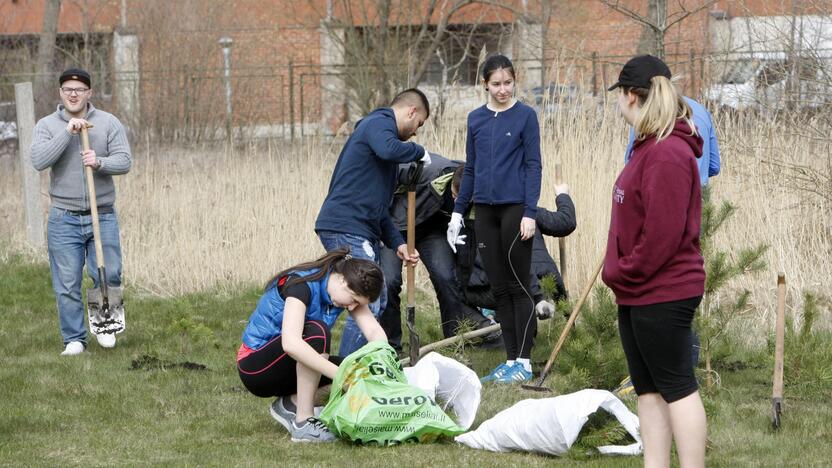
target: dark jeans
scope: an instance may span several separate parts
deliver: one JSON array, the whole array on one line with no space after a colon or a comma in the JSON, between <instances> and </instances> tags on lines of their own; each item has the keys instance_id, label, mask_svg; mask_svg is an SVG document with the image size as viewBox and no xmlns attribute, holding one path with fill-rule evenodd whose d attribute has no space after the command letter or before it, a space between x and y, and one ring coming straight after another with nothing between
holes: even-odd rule
<instances>
[{"instance_id":1,"label":"dark jeans","mask_svg":"<svg viewBox=\"0 0 832 468\"><path fill-rule=\"evenodd\" d=\"M481 314L463 302L463 297L456 274L454 255L447 242L445 231L434 231L416 239L416 249L420 255L420 260L427 270L438 299L444 337L454 336L461 321L466 319L474 321L476 325L485 320ZM380 255L380 263L384 274L387 291L387 304L379 320L388 337L388 341L395 348L400 349L402 336L401 315L402 266L402 262L390 248L382 247Z\"/></svg>"}]
</instances>

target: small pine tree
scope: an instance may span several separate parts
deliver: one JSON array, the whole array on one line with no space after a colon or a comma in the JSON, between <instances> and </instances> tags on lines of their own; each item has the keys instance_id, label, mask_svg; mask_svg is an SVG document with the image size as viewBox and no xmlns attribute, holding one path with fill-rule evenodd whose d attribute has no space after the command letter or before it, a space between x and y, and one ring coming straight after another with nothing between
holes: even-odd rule
<instances>
[{"instance_id":1,"label":"small pine tree","mask_svg":"<svg viewBox=\"0 0 832 468\"><path fill-rule=\"evenodd\" d=\"M558 391L566 393L586 388L596 388L611 389L616 387L622 377L627 375L626 362L620 342L617 325L617 307L608 288L601 286L594 288L592 300L584 304L580 317L574 324L559 354L552 373ZM566 319L563 314L556 314L554 326L561 330L566 323ZM571 311L574 305L562 300L558 305L557 310Z\"/></svg>"},{"instance_id":2,"label":"small pine tree","mask_svg":"<svg viewBox=\"0 0 832 468\"><path fill-rule=\"evenodd\" d=\"M769 246L761 243L751 248L743 248L735 255L717 249L714 243L714 235L735 212L736 208L729 201L724 201L718 206L711 201L710 192L706 187L703 192L702 218L700 242L705 262L706 276L705 291L696 322L705 361L706 383L709 389L713 384L712 354L716 343L723 337L727 327L733 318L749 310L750 291L744 289L731 300L724 297L723 289L732 280L747 274L762 271L766 266L764 255Z\"/></svg>"},{"instance_id":3,"label":"small pine tree","mask_svg":"<svg viewBox=\"0 0 832 468\"><path fill-rule=\"evenodd\" d=\"M814 331L814 324L819 315L825 311L828 315L830 308L830 302L826 299L804 291L804 306L802 312L802 323L800 327L796 327L792 317L787 316L785 329L784 372L785 383L789 393L802 395L813 394L819 394L827 398L832 398L832 345L832 334L829 330ZM769 356L773 356L775 335L771 334L768 342Z\"/></svg>"}]
</instances>

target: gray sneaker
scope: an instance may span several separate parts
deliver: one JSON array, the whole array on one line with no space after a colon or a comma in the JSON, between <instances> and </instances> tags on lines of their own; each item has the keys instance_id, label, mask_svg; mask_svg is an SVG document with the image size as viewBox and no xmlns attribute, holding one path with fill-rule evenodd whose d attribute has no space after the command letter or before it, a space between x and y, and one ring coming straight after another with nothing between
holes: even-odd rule
<instances>
[{"instance_id":1,"label":"gray sneaker","mask_svg":"<svg viewBox=\"0 0 832 468\"><path fill-rule=\"evenodd\" d=\"M292 434L292 424L296 417L296 412L288 410L284 404L284 400L290 397L277 397L270 406L269 411L272 417L288 431Z\"/></svg>"},{"instance_id":2,"label":"gray sneaker","mask_svg":"<svg viewBox=\"0 0 832 468\"><path fill-rule=\"evenodd\" d=\"M297 422L292 422L291 437L292 442L311 442L315 443L322 442L331 442L337 439L335 435L330 431L323 422L315 418L309 417L302 426L298 427Z\"/></svg>"}]
</instances>

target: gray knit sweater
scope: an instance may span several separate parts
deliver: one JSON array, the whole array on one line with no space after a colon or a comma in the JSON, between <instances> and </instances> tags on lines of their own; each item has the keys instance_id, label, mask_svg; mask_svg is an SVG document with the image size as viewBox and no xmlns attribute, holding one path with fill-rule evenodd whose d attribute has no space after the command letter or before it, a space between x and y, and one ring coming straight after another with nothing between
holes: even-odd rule
<instances>
[{"instance_id":1,"label":"gray knit sweater","mask_svg":"<svg viewBox=\"0 0 832 468\"><path fill-rule=\"evenodd\" d=\"M34 130L31 156L33 165L39 172L51 167L50 178L50 195L53 207L71 210L89 210L90 205L81 155L81 139L80 134L73 135L66 130L69 119L63 105L59 105L55 112L38 121ZM93 171L96 196L98 206L113 206L115 201L115 190L112 175L126 174L130 169L132 163L131 152L123 126L114 115L96 109L89 103L85 119L93 125L89 130L90 145L101 162L101 168Z\"/></svg>"}]
</instances>

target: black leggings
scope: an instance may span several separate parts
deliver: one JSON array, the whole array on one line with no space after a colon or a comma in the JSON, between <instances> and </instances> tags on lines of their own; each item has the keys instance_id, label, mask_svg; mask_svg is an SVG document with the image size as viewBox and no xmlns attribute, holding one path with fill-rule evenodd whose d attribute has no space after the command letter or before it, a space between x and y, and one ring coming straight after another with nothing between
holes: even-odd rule
<instances>
[{"instance_id":1,"label":"black leggings","mask_svg":"<svg viewBox=\"0 0 832 468\"><path fill-rule=\"evenodd\" d=\"M698 387L692 363L691 326L696 308L702 300L701 296L683 300L640 306L619 306L618 321L620 335L634 389L638 395L658 392L667 403L672 403L697 391Z\"/></svg>"},{"instance_id":2,"label":"black leggings","mask_svg":"<svg viewBox=\"0 0 832 468\"><path fill-rule=\"evenodd\" d=\"M499 205L490 205L476 204L475 209L475 227L478 249L495 298L497 318L500 322L508 359L530 358L537 324L534 315L534 306L530 292L530 269L533 238L521 242L519 232L524 210L523 204Z\"/></svg>"},{"instance_id":3,"label":"black leggings","mask_svg":"<svg viewBox=\"0 0 832 468\"><path fill-rule=\"evenodd\" d=\"M240 378L245 387L253 394L260 397L288 396L297 393L297 386L296 361L283 350L281 336L278 335L266 344L249 355L238 361L237 365ZM329 353L331 336L325 324L319 321L306 321L304 327L302 337L319 354ZM331 384L331 379L322 375L319 386ZM336 356L330 356L329 361L339 365L343 359Z\"/></svg>"}]
</instances>

